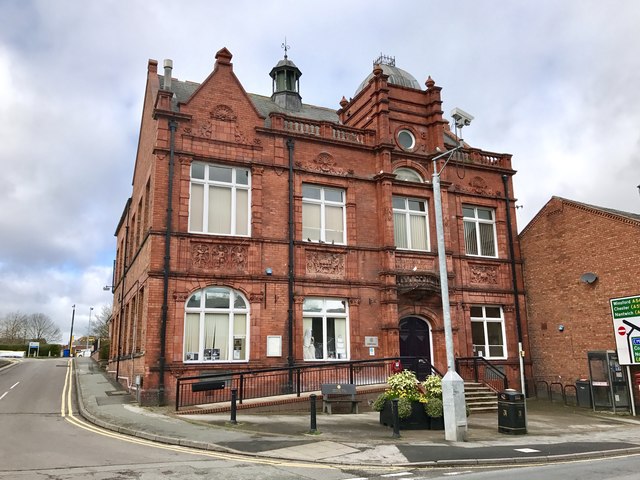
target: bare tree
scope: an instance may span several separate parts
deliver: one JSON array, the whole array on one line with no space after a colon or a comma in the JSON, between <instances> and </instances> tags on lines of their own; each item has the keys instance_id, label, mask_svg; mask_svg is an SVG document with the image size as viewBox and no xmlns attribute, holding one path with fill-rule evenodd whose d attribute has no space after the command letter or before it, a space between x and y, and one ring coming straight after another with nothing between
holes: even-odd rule
<instances>
[{"instance_id":1,"label":"bare tree","mask_svg":"<svg viewBox=\"0 0 640 480\"><path fill-rule=\"evenodd\" d=\"M19 312L10 312L2 319L0 319L0 341L11 344L16 343L24 343L26 339L26 328L28 316Z\"/></svg>"},{"instance_id":2,"label":"bare tree","mask_svg":"<svg viewBox=\"0 0 640 480\"><path fill-rule=\"evenodd\" d=\"M40 313L28 315L26 325L26 337L31 340L37 341L41 341L45 343L52 343L61 340L61 333L59 327L47 315Z\"/></svg>"},{"instance_id":3,"label":"bare tree","mask_svg":"<svg viewBox=\"0 0 640 480\"><path fill-rule=\"evenodd\" d=\"M109 333L108 322L112 314L112 309L111 305L103 305L99 313L95 314L95 318L92 322L91 327L91 335L103 339L109 338Z\"/></svg>"}]
</instances>

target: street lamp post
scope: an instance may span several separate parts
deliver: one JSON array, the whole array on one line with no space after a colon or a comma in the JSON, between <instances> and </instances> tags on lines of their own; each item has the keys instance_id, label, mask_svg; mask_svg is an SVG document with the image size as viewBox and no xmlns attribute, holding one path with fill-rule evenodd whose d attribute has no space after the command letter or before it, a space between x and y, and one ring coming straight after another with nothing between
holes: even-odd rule
<instances>
[{"instance_id":1,"label":"street lamp post","mask_svg":"<svg viewBox=\"0 0 640 480\"><path fill-rule=\"evenodd\" d=\"M90 307L89 319L88 324L87 330L86 347L87 351L89 348L89 342L90 330L91 314L93 310L93 307Z\"/></svg>"},{"instance_id":2,"label":"street lamp post","mask_svg":"<svg viewBox=\"0 0 640 480\"><path fill-rule=\"evenodd\" d=\"M75 303L72 307L72 312L71 327L69 343L69 357L71 358L73 355L72 351L73 335L74 320L75 314Z\"/></svg>"},{"instance_id":3,"label":"street lamp post","mask_svg":"<svg viewBox=\"0 0 640 480\"><path fill-rule=\"evenodd\" d=\"M455 370L455 360L449 298L443 219L440 183L440 175L455 152L464 146L460 138L458 146L434 157L433 162L433 173L432 177L436 223L437 245L443 316L443 321L447 362L447 372L442 381L443 406L445 429L445 440L454 442L465 441L467 433L467 426L466 407L464 389L464 381ZM452 113L456 127L456 132L464 126L469 125L473 117L460 109L455 109ZM447 157L439 172L437 162L443 157Z\"/></svg>"}]
</instances>

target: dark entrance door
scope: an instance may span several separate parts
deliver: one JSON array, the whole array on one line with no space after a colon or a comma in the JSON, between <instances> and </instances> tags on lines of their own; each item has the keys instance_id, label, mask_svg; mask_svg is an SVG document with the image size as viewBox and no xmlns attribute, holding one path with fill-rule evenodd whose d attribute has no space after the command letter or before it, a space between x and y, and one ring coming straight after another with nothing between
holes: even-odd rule
<instances>
[{"instance_id":1,"label":"dark entrance door","mask_svg":"<svg viewBox=\"0 0 640 480\"><path fill-rule=\"evenodd\" d=\"M424 359L431 363L430 337L429 326L425 321L417 317L407 317L400 320L399 326L400 328L399 336L400 340L400 355L403 357L419 357ZM431 373L429 364L417 363L412 365L404 365L415 372L421 380Z\"/></svg>"}]
</instances>

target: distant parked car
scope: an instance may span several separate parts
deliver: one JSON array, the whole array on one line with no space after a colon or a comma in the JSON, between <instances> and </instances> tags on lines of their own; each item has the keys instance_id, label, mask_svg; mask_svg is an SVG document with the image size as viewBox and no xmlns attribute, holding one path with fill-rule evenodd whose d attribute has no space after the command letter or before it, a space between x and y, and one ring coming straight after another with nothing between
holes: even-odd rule
<instances>
[{"instance_id":1,"label":"distant parked car","mask_svg":"<svg viewBox=\"0 0 640 480\"><path fill-rule=\"evenodd\" d=\"M76 355L78 357L90 357L92 352L88 349L84 349L77 352Z\"/></svg>"}]
</instances>

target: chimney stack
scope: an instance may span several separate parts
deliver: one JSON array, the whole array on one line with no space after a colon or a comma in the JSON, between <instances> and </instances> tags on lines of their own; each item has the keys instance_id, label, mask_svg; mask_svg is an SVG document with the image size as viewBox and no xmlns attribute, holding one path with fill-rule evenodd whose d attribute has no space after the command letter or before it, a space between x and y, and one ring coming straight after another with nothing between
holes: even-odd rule
<instances>
[{"instance_id":1,"label":"chimney stack","mask_svg":"<svg viewBox=\"0 0 640 480\"><path fill-rule=\"evenodd\" d=\"M166 90L171 90L171 86L172 74L173 63L171 59L165 59L164 62L164 87L162 87Z\"/></svg>"}]
</instances>

